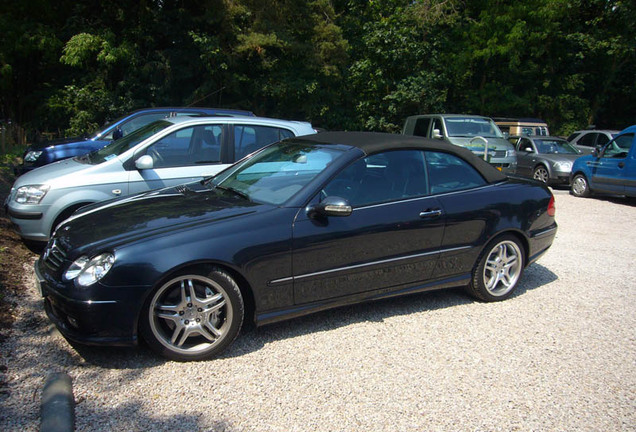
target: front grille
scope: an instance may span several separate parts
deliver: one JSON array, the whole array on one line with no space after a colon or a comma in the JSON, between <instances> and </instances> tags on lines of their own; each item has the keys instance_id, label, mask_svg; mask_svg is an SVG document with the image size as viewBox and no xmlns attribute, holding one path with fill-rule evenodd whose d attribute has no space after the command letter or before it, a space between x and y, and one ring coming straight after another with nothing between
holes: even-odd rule
<instances>
[{"instance_id":1,"label":"front grille","mask_svg":"<svg viewBox=\"0 0 636 432\"><path fill-rule=\"evenodd\" d=\"M55 271L58 271L66 259L67 257L67 252L53 239L47 246L44 252L43 256L43 260L46 266Z\"/></svg>"},{"instance_id":2,"label":"front grille","mask_svg":"<svg viewBox=\"0 0 636 432\"><path fill-rule=\"evenodd\" d=\"M489 157L494 158L505 158L506 156L506 150L500 150L490 151L489 149L488 153Z\"/></svg>"}]
</instances>

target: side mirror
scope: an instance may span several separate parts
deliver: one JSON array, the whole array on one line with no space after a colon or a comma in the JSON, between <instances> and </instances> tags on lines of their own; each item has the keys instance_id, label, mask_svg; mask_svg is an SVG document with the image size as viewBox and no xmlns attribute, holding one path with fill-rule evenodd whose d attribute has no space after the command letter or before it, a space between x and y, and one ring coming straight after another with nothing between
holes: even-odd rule
<instances>
[{"instance_id":1,"label":"side mirror","mask_svg":"<svg viewBox=\"0 0 636 432\"><path fill-rule=\"evenodd\" d=\"M144 155L135 161L135 167L139 170L152 169L154 165L154 162L152 157L148 155Z\"/></svg>"},{"instance_id":2,"label":"side mirror","mask_svg":"<svg viewBox=\"0 0 636 432\"><path fill-rule=\"evenodd\" d=\"M435 139L443 139L443 134L442 136L439 129L433 129L433 132L432 137Z\"/></svg>"},{"instance_id":3,"label":"side mirror","mask_svg":"<svg viewBox=\"0 0 636 432\"><path fill-rule=\"evenodd\" d=\"M308 217L324 216L342 217L349 216L352 212L352 208L347 199L335 196L328 196L323 201L316 205L308 208Z\"/></svg>"},{"instance_id":4,"label":"side mirror","mask_svg":"<svg viewBox=\"0 0 636 432\"><path fill-rule=\"evenodd\" d=\"M509 132L503 132L503 135L504 139L508 139L510 136Z\"/></svg>"},{"instance_id":5,"label":"side mirror","mask_svg":"<svg viewBox=\"0 0 636 432\"><path fill-rule=\"evenodd\" d=\"M533 151L534 150L530 147L526 147L522 150L525 152L532 153Z\"/></svg>"},{"instance_id":6,"label":"side mirror","mask_svg":"<svg viewBox=\"0 0 636 432\"><path fill-rule=\"evenodd\" d=\"M592 149L591 154L595 157L599 157L600 152L600 148L596 147L597 148Z\"/></svg>"},{"instance_id":7,"label":"side mirror","mask_svg":"<svg viewBox=\"0 0 636 432\"><path fill-rule=\"evenodd\" d=\"M115 129L112 134L112 140L116 140L122 138L123 136L124 135L122 130L119 127Z\"/></svg>"}]
</instances>

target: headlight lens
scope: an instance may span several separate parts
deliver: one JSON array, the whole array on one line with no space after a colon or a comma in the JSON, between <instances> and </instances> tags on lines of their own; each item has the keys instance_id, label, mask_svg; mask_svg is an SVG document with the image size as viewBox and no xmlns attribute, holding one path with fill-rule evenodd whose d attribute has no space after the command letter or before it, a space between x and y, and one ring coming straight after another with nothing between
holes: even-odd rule
<instances>
[{"instance_id":1,"label":"headlight lens","mask_svg":"<svg viewBox=\"0 0 636 432\"><path fill-rule=\"evenodd\" d=\"M15 202L22 204L39 204L46 194L51 187L48 185L26 185L18 188L15 195Z\"/></svg>"},{"instance_id":2,"label":"headlight lens","mask_svg":"<svg viewBox=\"0 0 636 432\"><path fill-rule=\"evenodd\" d=\"M115 256L110 253L103 253L89 260L88 256L82 256L73 262L64 275L66 280L70 280L77 279L77 283L81 286L88 286L98 281L104 277L112 267L115 261Z\"/></svg>"},{"instance_id":3,"label":"headlight lens","mask_svg":"<svg viewBox=\"0 0 636 432\"><path fill-rule=\"evenodd\" d=\"M571 171L572 166L572 162L566 161L562 161L564 162L556 162L554 165L555 168L560 171Z\"/></svg>"},{"instance_id":4,"label":"headlight lens","mask_svg":"<svg viewBox=\"0 0 636 432\"><path fill-rule=\"evenodd\" d=\"M41 151L30 151L25 155L24 160L27 162L35 162L40 156L43 152Z\"/></svg>"},{"instance_id":5,"label":"headlight lens","mask_svg":"<svg viewBox=\"0 0 636 432\"><path fill-rule=\"evenodd\" d=\"M506 153L507 157L517 157L516 150L512 149L508 149Z\"/></svg>"}]
</instances>

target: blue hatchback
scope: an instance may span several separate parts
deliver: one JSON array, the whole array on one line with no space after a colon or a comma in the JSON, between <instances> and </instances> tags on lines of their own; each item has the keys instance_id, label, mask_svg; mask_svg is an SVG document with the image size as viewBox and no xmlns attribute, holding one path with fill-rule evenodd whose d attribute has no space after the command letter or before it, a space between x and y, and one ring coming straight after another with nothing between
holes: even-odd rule
<instances>
[{"instance_id":1,"label":"blue hatchback","mask_svg":"<svg viewBox=\"0 0 636 432\"><path fill-rule=\"evenodd\" d=\"M88 138L74 138L50 141L32 145L27 148L23 156L23 164L15 169L15 174L20 175L31 170L60 160L83 155L102 148L111 142L152 122L163 118L187 115L191 116L202 115L235 116L254 116L253 112L230 109L207 108L193 107L189 108L177 107L153 108L141 109L128 114L110 123L104 128L98 131Z\"/></svg>"},{"instance_id":2,"label":"blue hatchback","mask_svg":"<svg viewBox=\"0 0 636 432\"><path fill-rule=\"evenodd\" d=\"M574 163L571 174L571 193L578 197L586 197L593 193L609 193L636 197L636 147L635 143L636 139L636 124L623 130L612 140L600 148L593 150L592 154L578 158Z\"/></svg>"}]
</instances>

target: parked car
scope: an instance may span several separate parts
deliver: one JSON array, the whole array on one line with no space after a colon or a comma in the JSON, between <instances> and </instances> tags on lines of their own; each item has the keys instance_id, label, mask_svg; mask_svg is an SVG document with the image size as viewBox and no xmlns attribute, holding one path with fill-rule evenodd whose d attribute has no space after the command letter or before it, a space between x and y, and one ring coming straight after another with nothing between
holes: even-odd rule
<instances>
[{"instance_id":1,"label":"parked car","mask_svg":"<svg viewBox=\"0 0 636 432\"><path fill-rule=\"evenodd\" d=\"M316 133L309 123L250 117L199 117L177 116L153 122L99 150L85 155L57 162L26 173L17 179L5 204L10 218L24 239L36 241L46 241L56 226L82 206L99 201L192 181L216 174L235 161L264 146L284 138Z\"/></svg>"},{"instance_id":2,"label":"parked car","mask_svg":"<svg viewBox=\"0 0 636 432\"><path fill-rule=\"evenodd\" d=\"M547 184L569 184L571 170L574 161L581 156L580 152L574 148L564 139L556 137L550 137L536 136L532 137L526 136L513 136L508 139L515 147L517 151L517 174L522 176L529 177Z\"/></svg>"},{"instance_id":3,"label":"parked car","mask_svg":"<svg viewBox=\"0 0 636 432\"><path fill-rule=\"evenodd\" d=\"M570 135L567 139L573 147L585 154L590 154L594 148L602 147L615 137L620 132L616 130L582 130L576 131Z\"/></svg>"},{"instance_id":4,"label":"parked car","mask_svg":"<svg viewBox=\"0 0 636 432\"><path fill-rule=\"evenodd\" d=\"M23 154L23 163L15 168L15 174L19 175L39 167L61 160L86 154L104 147L114 140L122 137L145 125L157 120L170 117L195 115L254 116L252 112L232 109L206 108L162 107L164 108L148 108L135 111L112 122L88 138L70 138L58 140L47 141L29 146Z\"/></svg>"},{"instance_id":5,"label":"parked car","mask_svg":"<svg viewBox=\"0 0 636 432\"><path fill-rule=\"evenodd\" d=\"M467 148L490 163L502 172L510 174L515 174L517 164L516 153L513 147L505 138L493 120L487 117L470 115L442 114L414 115L407 118L402 133L406 135L412 135L442 140L455 145Z\"/></svg>"},{"instance_id":6,"label":"parked car","mask_svg":"<svg viewBox=\"0 0 636 432\"><path fill-rule=\"evenodd\" d=\"M571 176L571 193L578 197L586 197L594 193L606 193L624 195L631 197L636 197L636 147L635 143L636 125L633 125L620 132L616 137L599 150L594 149L591 154L578 158L573 165Z\"/></svg>"},{"instance_id":7,"label":"parked car","mask_svg":"<svg viewBox=\"0 0 636 432\"><path fill-rule=\"evenodd\" d=\"M549 136L549 131L547 123L541 119L531 118L511 118L495 117L493 119L503 134L508 134L508 136Z\"/></svg>"},{"instance_id":8,"label":"parked car","mask_svg":"<svg viewBox=\"0 0 636 432\"><path fill-rule=\"evenodd\" d=\"M245 319L262 325L343 305L428 290L463 286L481 301L499 301L512 296L525 268L536 260L551 246L556 230L554 199L546 185L507 177L465 149L442 142L391 134L329 132L288 139L265 148L210 179L85 207L61 224L34 267L49 317L66 337L79 343L124 345L137 343L141 337L157 352L174 360L197 360L209 358L224 350L236 337Z\"/></svg>"}]
</instances>

